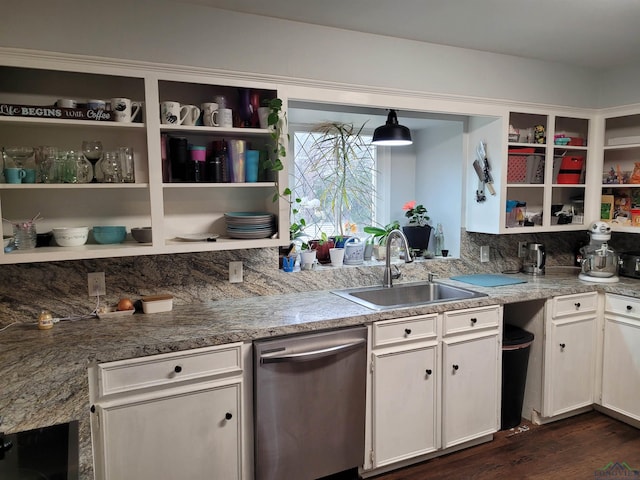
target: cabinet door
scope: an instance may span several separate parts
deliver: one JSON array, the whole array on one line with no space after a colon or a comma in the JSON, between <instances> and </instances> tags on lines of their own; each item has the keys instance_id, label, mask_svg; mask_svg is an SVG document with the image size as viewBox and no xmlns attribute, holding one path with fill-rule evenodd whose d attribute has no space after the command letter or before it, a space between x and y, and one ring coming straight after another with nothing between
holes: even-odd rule
<instances>
[{"instance_id":1,"label":"cabinet door","mask_svg":"<svg viewBox=\"0 0 640 480\"><path fill-rule=\"evenodd\" d=\"M240 447L241 432L240 411L240 383L188 391L173 388L171 394L132 397L116 402L102 403L96 412L100 419L103 463L102 468L97 468L96 477L100 478L101 470L105 480L207 479L212 478L231 480L241 478Z\"/></svg>"},{"instance_id":2,"label":"cabinet door","mask_svg":"<svg viewBox=\"0 0 640 480\"><path fill-rule=\"evenodd\" d=\"M498 375L499 345L497 334L483 337L459 340L445 340L443 348L443 380L442 413L443 420L442 431L442 447L446 448L498 431L498 398L499 386Z\"/></svg>"},{"instance_id":3,"label":"cabinet door","mask_svg":"<svg viewBox=\"0 0 640 480\"><path fill-rule=\"evenodd\" d=\"M373 448L374 452L373 465L377 467L437 450L436 411L436 402L438 375L436 367L436 344L429 346L417 346L411 349L374 353L373 394Z\"/></svg>"},{"instance_id":4,"label":"cabinet door","mask_svg":"<svg viewBox=\"0 0 640 480\"><path fill-rule=\"evenodd\" d=\"M636 320L619 318L605 318L604 351L602 393L602 405L640 421L640 321Z\"/></svg>"},{"instance_id":5,"label":"cabinet door","mask_svg":"<svg viewBox=\"0 0 640 480\"><path fill-rule=\"evenodd\" d=\"M596 317L590 317L582 319L562 322L551 321L545 345L545 375L543 415L549 417L573 410L593 403L593 394L595 371Z\"/></svg>"}]
</instances>

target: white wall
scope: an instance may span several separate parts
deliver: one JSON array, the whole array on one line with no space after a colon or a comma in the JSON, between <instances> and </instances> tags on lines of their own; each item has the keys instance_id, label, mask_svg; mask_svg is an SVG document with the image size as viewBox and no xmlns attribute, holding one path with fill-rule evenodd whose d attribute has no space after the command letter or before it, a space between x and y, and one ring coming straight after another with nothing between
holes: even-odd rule
<instances>
[{"instance_id":1,"label":"white wall","mask_svg":"<svg viewBox=\"0 0 640 480\"><path fill-rule=\"evenodd\" d=\"M600 90L598 95L600 108L634 104L640 102L640 65L612 69L601 73L599 79Z\"/></svg>"},{"instance_id":2,"label":"white wall","mask_svg":"<svg viewBox=\"0 0 640 480\"><path fill-rule=\"evenodd\" d=\"M406 224L408 220L405 216L405 211L402 210L402 206L406 203L413 200L423 203L426 201L416 197L416 152L415 143L414 145L395 147L385 147L389 149L390 159L390 184L389 207L389 217L388 222L396 220L402 225Z\"/></svg>"},{"instance_id":3,"label":"white wall","mask_svg":"<svg viewBox=\"0 0 640 480\"><path fill-rule=\"evenodd\" d=\"M215 68L222 69L408 90L581 107L597 107L598 80L591 70L552 63L372 35L243 14L165 0L112 0L105 2L86 0L23 0L2 8L3 17L0 32L0 46Z\"/></svg>"},{"instance_id":4,"label":"white wall","mask_svg":"<svg viewBox=\"0 0 640 480\"><path fill-rule=\"evenodd\" d=\"M415 182L416 200L427 208L434 230L438 223L442 223L445 240L445 248L450 250L449 256L458 257L460 253L460 241L462 202L464 197L462 191L463 186L464 142L463 132L464 128L462 122L444 122L439 126L423 130L414 135L417 156ZM430 242L430 249L433 250L434 244Z\"/></svg>"}]
</instances>

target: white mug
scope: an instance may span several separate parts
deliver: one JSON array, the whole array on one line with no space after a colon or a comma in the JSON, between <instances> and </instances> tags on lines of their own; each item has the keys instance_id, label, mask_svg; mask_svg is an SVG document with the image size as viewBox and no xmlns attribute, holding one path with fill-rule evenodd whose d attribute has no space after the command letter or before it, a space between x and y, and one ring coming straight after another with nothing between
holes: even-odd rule
<instances>
[{"instance_id":1,"label":"white mug","mask_svg":"<svg viewBox=\"0 0 640 480\"><path fill-rule=\"evenodd\" d=\"M186 106L181 106L179 102L170 101L166 101L161 103L161 123L164 124L181 125L184 121L189 112L189 108Z\"/></svg>"},{"instance_id":2,"label":"white mug","mask_svg":"<svg viewBox=\"0 0 640 480\"><path fill-rule=\"evenodd\" d=\"M182 124L191 126L196 124L201 112L200 108L194 105L185 105L180 108L187 108L187 113L182 123Z\"/></svg>"},{"instance_id":3,"label":"white mug","mask_svg":"<svg viewBox=\"0 0 640 480\"><path fill-rule=\"evenodd\" d=\"M75 108L77 107L77 103L75 100L71 99L59 99L55 102L57 107L66 108Z\"/></svg>"},{"instance_id":4,"label":"white mug","mask_svg":"<svg viewBox=\"0 0 640 480\"><path fill-rule=\"evenodd\" d=\"M203 114L203 124L206 126L215 127L219 126L219 117L218 104L212 102L202 103L201 107Z\"/></svg>"},{"instance_id":5,"label":"white mug","mask_svg":"<svg viewBox=\"0 0 640 480\"><path fill-rule=\"evenodd\" d=\"M140 104L132 102L129 98L111 98L110 103L114 121L119 122L132 122L141 110Z\"/></svg>"},{"instance_id":6,"label":"white mug","mask_svg":"<svg viewBox=\"0 0 640 480\"><path fill-rule=\"evenodd\" d=\"M229 128L233 127L233 117L232 110L227 108L220 108L218 111L218 119L220 127Z\"/></svg>"}]
</instances>

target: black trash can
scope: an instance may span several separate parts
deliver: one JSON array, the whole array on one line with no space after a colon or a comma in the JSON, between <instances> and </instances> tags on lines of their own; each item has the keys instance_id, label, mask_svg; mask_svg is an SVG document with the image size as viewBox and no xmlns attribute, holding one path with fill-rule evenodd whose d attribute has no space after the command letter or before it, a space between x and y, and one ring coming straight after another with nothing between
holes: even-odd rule
<instances>
[{"instance_id":1,"label":"black trash can","mask_svg":"<svg viewBox=\"0 0 640 480\"><path fill-rule=\"evenodd\" d=\"M502 359L502 398L501 421L501 431L518 426L521 422L530 347L534 339L533 334L513 325L505 324L503 332Z\"/></svg>"}]
</instances>

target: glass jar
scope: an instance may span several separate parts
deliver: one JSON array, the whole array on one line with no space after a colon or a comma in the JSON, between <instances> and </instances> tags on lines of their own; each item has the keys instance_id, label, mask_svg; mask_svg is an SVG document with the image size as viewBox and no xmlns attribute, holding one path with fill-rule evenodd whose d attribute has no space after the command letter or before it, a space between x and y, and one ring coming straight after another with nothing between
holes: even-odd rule
<instances>
[{"instance_id":1,"label":"glass jar","mask_svg":"<svg viewBox=\"0 0 640 480\"><path fill-rule=\"evenodd\" d=\"M107 183L121 183L121 173L119 153L120 152L112 151L110 152L105 152L101 161L99 165L100 165L103 175L102 182Z\"/></svg>"},{"instance_id":2,"label":"glass jar","mask_svg":"<svg viewBox=\"0 0 640 480\"><path fill-rule=\"evenodd\" d=\"M16 249L21 250L32 249L36 247L37 239L37 235L35 222L31 221L27 221L23 222L15 223L13 225L14 242Z\"/></svg>"}]
</instances>

